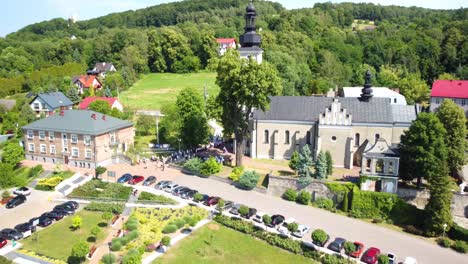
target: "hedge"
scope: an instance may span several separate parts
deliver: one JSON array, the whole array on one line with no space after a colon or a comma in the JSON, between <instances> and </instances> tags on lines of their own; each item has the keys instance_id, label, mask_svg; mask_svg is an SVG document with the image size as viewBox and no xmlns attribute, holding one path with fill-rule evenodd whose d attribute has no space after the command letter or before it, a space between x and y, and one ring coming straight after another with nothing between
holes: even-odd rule
<instances>
[{"instance_id":1,"label":"hedge","mask_svg":"<svg viewBox=\"0 0 468 264\"><path fill-rule=\"evenodd\" d=\"M123 212L125 205L124 203L107 203L91 202L91 203L85 206L84 209L90 211L95 211L106 212L110 211L115 214L120 214Z\"/></svg>"},{"instance_id":2,"label":"hedge","mask_svg":"<svg viewBox=\"0 0 468 264\"><path fill-rule=\"evenodd\" d=\"M451 245L451 248L460 253L467 253L468 251L468 243L464 241L458 240Z\"/></svg>"},{"instance_id":3,"label":"hedge","mask_svg":"<svg viewBox=\"0 0 468 264\"><path fill-rule=\"evenodd\" d=\"M466 229L454 223L454 224L450 229L447 234L449 238L450 238L453 240L457 240L468 241L468 229Z\"/></svg>"}]
</instances>

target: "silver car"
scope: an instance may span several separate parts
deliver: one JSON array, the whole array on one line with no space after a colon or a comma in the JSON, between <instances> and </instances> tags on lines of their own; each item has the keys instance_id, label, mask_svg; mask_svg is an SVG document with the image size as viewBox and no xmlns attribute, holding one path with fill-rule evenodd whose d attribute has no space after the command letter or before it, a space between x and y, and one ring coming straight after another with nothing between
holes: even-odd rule
<instances>
[{"instance_id":1,"label":"silver car","mask_svg":"<svg viewBox=\"0 0 468 264\"><path fill-rule=\"evenodd\" d=\"M311 229L308 226L304 225L300 224L302 225L299 225L297 231L292 233L293 236L300 238L301 238Z\"/></svg>"}]
</instances>

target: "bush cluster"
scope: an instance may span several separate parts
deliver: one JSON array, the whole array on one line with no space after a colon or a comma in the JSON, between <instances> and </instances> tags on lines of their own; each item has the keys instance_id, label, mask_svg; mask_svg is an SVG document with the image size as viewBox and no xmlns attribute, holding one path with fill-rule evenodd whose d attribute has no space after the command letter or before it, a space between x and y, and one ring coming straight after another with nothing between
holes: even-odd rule
<instances>
[{"instance_id":1,"label":"bush cluster","mask_svg":"<svg viewBox=\"0 0 468 264\"><path fill-rule=\"evenodd\" d=\"M211 157L203 163L201 164L200 169L200 173L204 175L205 176L210 176L221 171L221 164L217 162L215 158L213 157Z\"/></svg>"},{"instance_id":2,"label":"bush cluster","mask_svg":"<svg viewBox=\"0 0 468 264\"><path fill-rule=\"evenodd\" d=\"M147 192L142 192L138 198L138 201L151 201L152 203L159 204L165 204L163 205L171 204L169 205L177 204L177 200L176 202L175 200L170 198L163 195L157 195Z\"/></svg>"},{"instance_id":3,"label":"bush cluster","mask_svg":"<svg viewBox=\"0 0 468 264\"><path fill-rule=\"evenodd\" d=\"M184 163L183 168L185 169L198 174L199 173L201 168L202 162L199 158L193 158L188 160Z\"/></svg>"},{"instance_id":4,"label":"bush cluster","mask_svg":"<svg viewBox=\"0 0 468 264\"><path fill-rule=\"evenodd\" d=\"M451 246L451 242L450 239L446 238L438 238L437 241L438 244L443 247L447 248Z\"/></svg>"},{"instance_id":5,"label":"bush cluster","mask_svg":"<svg viewBox=\"0 0 468 264\"><path fill-rule=\"evenodd\" d=\"M142 263L142 256L143 252L141 252L137 249L134 248L134 249L129 250L127 254L122 258L122 264L129 264Z\"/></svg>"},{"instance_id":6,"label":"bush cluster","mask_svg":"<svg viewBox=\"0 0 468 264\"><path fill-rule=\"evenodd\" d=\"M116 183L105 182L100 180L93 179L82 186L74 190L70 195L70 197L89 198L101 198L108 199L113 198L111 199L127 200L133 188ZM102 191L96 190L98 189L102 189Z\"/></svg>"},{"instance_id":7,"label":"bush cluster","mask_svg":"<svg viewBox=\"0 0 468 264\"><path fill-rule=\"evenodd\" d=\"M111 212L115 214L120 214L123 212L125 205L124 203L104 203L96 202L92 202L90 203L84 207L85 210L92 211L107 212Z\"/></svg>"},{"instance_id":8,"label":"bush cluster","mask_svg":"<svg viewBox=\"0 0 468 264\"><path fill-rule=\"evenodd\" d=\"M133 230L135 231L132 231L126 235L122 237L112 239L111 250L114 251L120 251L121 248L137 238L138 238L139 234L137 230Z\"/></svg>"},{"instance_id":9,"label":"bush cluster","mask_svg":"<svg viewBox=\"0 0 468 264\"><path fill-rule=\"evenodd\" d=\"M314 203L317 207L322 208L327 210L331 210L333 208L334 204L333 205L333 200L326 198L320 197L319 199L318 197Z\"/></svg>"},{"instance_id":10,"label":"bush cluster","mask_svg":"<svg viewBox=\"0 0 468 264\"><path fill-rule=\"evenodd\" d=\"M257 172L252 170L252 171L243 172L245 173L240 177L238 182L240 186L241 187L245 189L250 190L256 187L260 177Z\"/></svg>"},{"instance_id":11,"label":"bush cluster","mask_svg":"<svg viewBox=\"0 0 468 264\"><path fill-rule=\"evenodd\" d=\"M297 197L297 191L294 189L291 188L287 189L284 193L282 197L286 200L291 201L296 201Z\"/></svg>"},{"instance_id":12,"label":"bush cluster","mask_svg":"<svg viewBox=\"0 0 468 264\"><path fill-rule=\"evenodd\" d=\"M60 176L54 176L52 177L39 179L39 180L35 188L35 189L40 190L53 190L56 186L62 182L64 178Z\"/></svg>"},{"instance_id":13,"label":"bush cluster","mask_svg":"<svg viewBox=\"0 0 468 264\"><path fill-rule=\"evenodd\" d=\"M243 176L244 171L244 167L242 166L237 166L239 167L235 167L231 172L228 178L235 182L239 181L240 178L242 174Z\"/></svg>"},{"instance_id":14,"label":"bush cluster","mask_svg":"<svg viewBox=\"0 0 468 264\"><path fill-rule=\"evenodd\" d=\"M298 195L296 201L296 202L301 204L308 205L310 203L311 199L311 193L310 193L306 191L300 191Z\"/></svg>"},{"instance_id":15,"label":"bush cluster","mask_svg":"<svg viewBox=\"0 0 468 264\"><path fill-rule=\"evenodd\" d=\"M459 240L468 241L468 229L466 229L456 224L453 224L453 225L447 233L448 237L454 240Z\"/></svg>"},{"instance_id":16,"label":"bush cluster","mask_svg":"<svg viewBox=\"0 0 468 264\"><path fill-rule=\"evenodd\" d=\"M451 246L451 248L460 253L467 253L468 251L468 243L465 241L460 240L456 240Z\"/></svg>"},{"instance_id":17,"label":"bush cluster","mask_svg":"<svg viewBox=\"0 0 468 264\"><path fill-rule=\"evenodd\" d=\"M138 219L134 217L130 217L125 224L126 229L130 231L134 231L138 229Z\"/></svg>"},{"instance_id":18,"label":"bush cluster","mask_svg":"<svg viewBox=\"0 0 468 264\"><path fill-rule=\"evenodd\" d=\"M311 235L312 240L314 243L322 245L327 239L327 234L324 230L320 229L317 229L313 231Z\"/></svg>"}]
</instances>

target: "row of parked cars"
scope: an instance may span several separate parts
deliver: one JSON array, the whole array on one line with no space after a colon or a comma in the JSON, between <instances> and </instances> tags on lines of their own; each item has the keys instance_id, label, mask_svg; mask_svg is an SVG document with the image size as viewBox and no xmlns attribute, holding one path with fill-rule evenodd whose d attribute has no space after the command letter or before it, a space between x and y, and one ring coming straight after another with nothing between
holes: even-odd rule
<instances>
[{"instance_id":1,"label":"row of parked cars","mask_svg":"<svg viewBox=\"0 0 468 264\"><path fill-rule=\"evenodd\" d=\"M127 173L118 178L117 182L120 183L127 183L131 185L135 185L141 182L143 182L144 187L145 186L149 186L153 184L157 181L157 178L154 176L150 176L145 179L145 177L144 176L136 175L132 175L129 173Z\"/></svg>"},{"instance_id":2,"label":"row of parked cars","mask_svg":"<svg viewBox=\"0 0 468 264\"><path fill-rule=\"evenodd\" d=\"M36 231L36 226L42 227L46 227L50 225L55 221L58 221L64 218L65 216L74 214L79 206L77 202L73 201L69 201L56 206L55 206L53 210L49 212L43 213L41 216L32 218L27 222L17 225L13 228L6 228L0 231L0 248L4 247L7 243L7 240L19 240L23 238L25 233L30 232L32 233Z\"/></svg>"}]
</instances>

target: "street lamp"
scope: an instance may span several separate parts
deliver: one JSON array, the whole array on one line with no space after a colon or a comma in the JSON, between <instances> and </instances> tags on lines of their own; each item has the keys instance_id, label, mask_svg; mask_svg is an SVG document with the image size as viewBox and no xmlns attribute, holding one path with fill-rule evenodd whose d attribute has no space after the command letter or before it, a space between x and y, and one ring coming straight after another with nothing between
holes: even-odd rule
<instances>
[{"instance_id":1,"label":"street lamp","mask_svg":"<svg viewBox=\"0 0 468 264\"><path fill-rule=\"evenodd\" d=\"M445 222L443 225L443 238L445 238L445 231L447 227L447 225Z\"/></svg>"}]
</instances>

